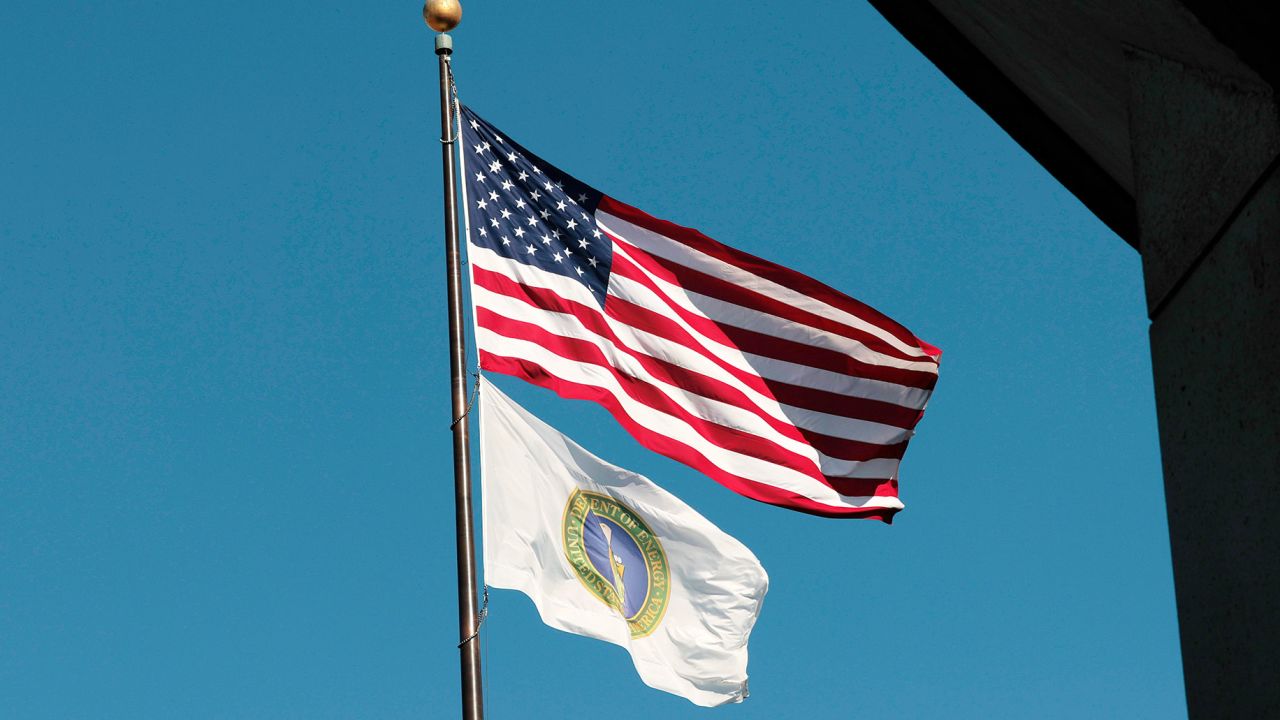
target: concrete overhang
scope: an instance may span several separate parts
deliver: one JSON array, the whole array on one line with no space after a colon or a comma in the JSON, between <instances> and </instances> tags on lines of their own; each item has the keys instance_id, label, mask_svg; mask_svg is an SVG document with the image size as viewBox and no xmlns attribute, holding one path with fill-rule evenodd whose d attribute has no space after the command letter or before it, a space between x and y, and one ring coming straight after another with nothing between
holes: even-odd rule
<instances>
[{"instance_id":1,"label":"concrete overhang","mask_svg":"<svg viewBox=\"0 0 1280 720\"><path fill-rule=\"evenodd\" d=\"M1265 3L1152 0L1123 0L1031 3L1024 0L869 0L886 19L1120 237L1139 249L1139 181L1136 177L1130 125L1132 63L1126 59L1135 52L1211 72L1215 77L1246 86L1270 86L1278 68L1271 24L1264 21Z\"/></svg>"}]
</instances>

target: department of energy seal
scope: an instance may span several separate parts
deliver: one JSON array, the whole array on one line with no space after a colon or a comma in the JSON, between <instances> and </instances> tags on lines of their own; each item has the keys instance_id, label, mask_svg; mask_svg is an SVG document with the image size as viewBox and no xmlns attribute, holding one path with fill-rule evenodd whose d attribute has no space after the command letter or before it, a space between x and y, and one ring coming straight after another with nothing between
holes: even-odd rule
<instances>
[{"instance_id":1,"label":"department of energy seal","mask_svg":"<svg viewBox=\"0 0 1280 720\"><path fill-rule=\"evenodd\" d=\"M631 508L607 495L575 490L568 499L562 523L562 544L565 555L580 581L596 597L620 613L627 620L632 638L644 637L653 632L661 622L669 600L670 580L667 558L659 540L639 515Z\"/></svg>"}]
</instances>

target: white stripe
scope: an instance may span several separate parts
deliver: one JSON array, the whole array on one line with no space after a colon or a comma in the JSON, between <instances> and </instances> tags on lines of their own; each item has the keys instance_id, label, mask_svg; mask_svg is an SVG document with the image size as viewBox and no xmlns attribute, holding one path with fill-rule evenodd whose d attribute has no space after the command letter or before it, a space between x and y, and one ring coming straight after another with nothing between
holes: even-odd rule
<instances>
[{"instance_id":1,"label":"white stripe","mask_svg":"<svg viewBox=\"0 0 1280 720\"><path fill-rule=\"evenodd\" d=\"M534 288L543 289L560 296L566 300L598 307L600 303L589 288L583 283L559 274L543 270L535 266L505 257L494 250L483 246L471 245L470 259L473 266L499 274L515 282Z\"/></svg>"},{"instance_id":2,"label":"white stripe","mask_svg":"<svg viewBox=\"0 0 1280 720\"><path fill-rule=\"evenodd\" d=\"M601 318L627 348L724 382L746 394L760 411L788 424L833 437L878 444L894 444L910 438L912 431L895 426L781 404L771 397L760 393L710 360L707 355L713 354L752 374L757 374L747 357L734 348L720 346L700 352L685 345L621 322L602 313ZM500 274L511 280L559 294L576 291L581 295L582 283L520 263L515 263L489 250L473 252L473 264ZM562 336L580 337L598 345L610 341L586 329L576 317L540 310L572 324ZM522 301L512 300L517 304L492 307L506 317L517 318L529 316L530 306ZM585 306L596 307L588 296ZM703 417L710 421L732 426L719 420ZM472 292L486 292L483 288L475 287ZM647 288L636 286L641 291L648 292ZM747 432L758 432L742 426ZM626 358L629 368L633 360ZM771 428L765 427L767 432L776 432ZM546 327L546 323L539 321L540 326Z\"/></svg>"},{"instance_id":3,"label":"white stripe","mask_svg":"<svg viewBox=\"0 0 1280 720\"><path fill-rule=\"evenodd\" d=\"M633 357L619 350L612 340L592 332L576 316L549 312L544 314L547 321L538 324L545 330L560 337L584 340L601 349L608 363L623 373L642 381L658 390L680 408L705 422L742 431L769 441L811 463L815 471L831 477L874 478L888 478L896 476L899 460L894 458L884 458L862 461L852 461L826 456L808 443L785 436L766 423L753 410L694 394L656 378ZM847 418L833 418L863 431L854 440L889 445L910 438L911 431ZM478 304L504 317L517 318L528 314L529 306L521 301L477 286L473 290ZM630 327L605 319L624 343ZM838 428L825 427L816 431L829 434ZM642 354L649 355L642 349L636 349Z\"/></svg>"},{"instance_id":4,"label":"white stripe","mask_svg":"<svg viewBox=\"0 0 1280 720\"><path fill-rule=\"evenodd\" d=\"M875 336L904 353L924 359L930 358L922 349L905 343L889 332L852 314L807 295L795 291L706 254L680 242L638 226L598 209L594 215L603 229L644 251L738 285L745 286L781 302L823 317L827 317ZM936 364L929 360L926 364L936 371ZM780 322L794 322L779 318Z\"/></svg>"},{"instance_id":5,"label":"white stripe","mask_svg":"<svg viewBox=\"0 0 1280 720\"><path fill-rule=\"evenodd\" d=\"M650 431L689 446L717 467L729 473L788 491L830 507L869 507L902 508L901 502L896 497L864 496L844 496L814 478L777 464L724 449L707 441L685 422L635 401L622 390L616 378L607 370L598 366L564 359L534 343L505 337L484 328L478 328L476 341L487 351L498 355L524 359L538 364L554 375L567 381L600 388L610 393L630 418Z\"/></svg>"}]
</instances>

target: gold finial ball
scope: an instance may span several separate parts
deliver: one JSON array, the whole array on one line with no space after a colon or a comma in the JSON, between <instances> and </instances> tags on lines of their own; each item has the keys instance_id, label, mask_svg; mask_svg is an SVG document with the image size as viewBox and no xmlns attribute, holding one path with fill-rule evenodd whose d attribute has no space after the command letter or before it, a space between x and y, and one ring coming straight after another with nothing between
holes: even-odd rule
<instances>
[{"instance_id":1,"label":"gold finial ball","mask_svg":"<svg viewBox=\"0 0 1280 720\"><path fill-rule=\"evenodd\" d=\"M423 10L423 17L427 24L434 30L438 32L446 32L453 29L460 23L462 15L461 3L457 0L427 0Z\"/></svg>"}]
</instances>

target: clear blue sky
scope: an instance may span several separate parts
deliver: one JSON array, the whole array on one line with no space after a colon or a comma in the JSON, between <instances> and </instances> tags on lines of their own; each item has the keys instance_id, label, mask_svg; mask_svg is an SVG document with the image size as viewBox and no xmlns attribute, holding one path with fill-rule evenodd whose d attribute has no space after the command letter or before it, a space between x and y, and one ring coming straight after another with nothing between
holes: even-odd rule
<instances>
[{"instance_id":1,"label":"clear blue sky","mask_svg":"<svg viewBox=\"0 0 1280 720\"><path fill-rule=\"evenodd\" d=\"M0 448L0 718L447 718L456 715L458 689L435 55L417 3L79 3L12 0L0 5ZM463 100L532 150L617 198L815 276L883 310L944 350L941 381L901 472L905 509L893 524L813 518L750 502L637 445L601 409L498 377L509 394L604 458L654 478L753 549L771 575L772 587L751 644L751 699L711 712L642 686L622 649L544 628L523 595L494 592L484 649L489 717L732 718L1167 718L1185 715L1139 259L862 2L535 3L467 1L455 62Z\"/></svg>"}]
</instances>

